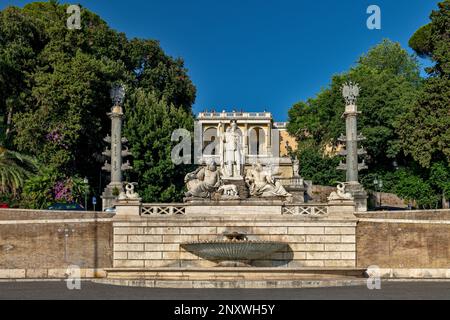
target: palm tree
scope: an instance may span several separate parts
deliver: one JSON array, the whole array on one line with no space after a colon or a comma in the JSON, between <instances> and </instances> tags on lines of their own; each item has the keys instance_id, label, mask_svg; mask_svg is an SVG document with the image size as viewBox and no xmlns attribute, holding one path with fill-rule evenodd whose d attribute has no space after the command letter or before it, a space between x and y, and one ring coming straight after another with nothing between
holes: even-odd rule
<instances>
[{"instance_id":1,"label":"palm tree","mask_svg":"<svg viewBox=\"0 0 450 320\"><path fill-rule=\"evenodd\" d=\"M19 189L21 189L25 180L38 170L38 166L36 160L29 156L21 154L17 152L6 149L0 146L0 192L5 194L10 192L15 197Z\"/></svg>"}]
</instances>

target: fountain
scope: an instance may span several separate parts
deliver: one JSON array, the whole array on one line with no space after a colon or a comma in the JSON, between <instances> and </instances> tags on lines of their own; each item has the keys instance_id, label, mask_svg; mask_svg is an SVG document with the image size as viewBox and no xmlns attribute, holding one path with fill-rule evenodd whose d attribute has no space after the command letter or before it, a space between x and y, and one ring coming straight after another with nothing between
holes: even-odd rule
<instances>
[{"instance_id":1,"label":"fountain","mask_svg":"<svg viewBox=\"0 0 450 320\"><path fill-rule=\"evenodd\" d=\"M256 260L270 255L281 250L288 245L285 244L287 243L272 241L249 240L246 234L237 232L227 232L223 234L223 239L219 240L192 242L182 244L181 247L187 251L207 260L217 261L219 267L249 267L252 260Z\"/></svg>"},{"instance_id":2,"label":"fountain","mask_svg":"<svg viewBox=\"0 0 450 320\"><path fill-rule=\"evenodd\" d=\"M186 191L184 203L142 203L129 185L128 195L123 193L116 202L117 213L113 222L113 270L107 270L110 278L142 280L141 284L179 288L222 288L299 287L298 281L312 276L317 278L330 276L351 274L356 266L356 230L355 203L354 198L346 192L347 185L341 185L330 197L327 203L307 203L305 195L307 183L299 176L298 160L286 158L281 151L270 152L272 146L279 146L279 140L286 141L284 133L272 138L270 125L271 119L263 120L269 126L261 129L253 114L238 122L226 122L227 114L223 113L216 119L203 119L195 131L217 132L215 142L217 149L209 155L202 155L204 138L193 140L201 147L195 155L196 161L203 163L194 171L185 176ZM248 153L253 148L250 137L265 133L265 138L258 143L255 152L261 150L262 155ZM249 135L258 126L258 134ZM294 168L286 168L294 162ZM214 120L218 127L214 129Z\"/></svg>"}]
</instances>

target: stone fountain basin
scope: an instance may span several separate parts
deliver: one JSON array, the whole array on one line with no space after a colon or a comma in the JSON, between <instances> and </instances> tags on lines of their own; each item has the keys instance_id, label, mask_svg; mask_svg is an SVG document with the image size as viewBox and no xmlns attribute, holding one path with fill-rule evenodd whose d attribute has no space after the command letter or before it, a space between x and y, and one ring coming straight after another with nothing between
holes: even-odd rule
<instances>
[{"instance_id":1,"label":"stone fountain basin","mask_svg":"<svg viewBox=\"0 0 450 320\"><path fill-rule=\"evenodd\" d=\"M257 241L251 240L239 241L217 240L212 241L198 242L185 243L181 245L182 248L206 260L221 261L247 261L256 260L270 255L283 249L286 245L286 243L270 241Z\"/></svg>"}]
</instances>

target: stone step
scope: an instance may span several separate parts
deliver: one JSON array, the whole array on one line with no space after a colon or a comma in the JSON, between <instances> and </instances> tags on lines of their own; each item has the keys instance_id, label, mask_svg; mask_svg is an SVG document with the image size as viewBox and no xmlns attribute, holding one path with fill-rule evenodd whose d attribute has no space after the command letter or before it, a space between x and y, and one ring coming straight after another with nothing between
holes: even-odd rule
<instances>
[{"instance_id":1,"label":"stone step","mask_svg":"<svg viewBox=\"0 0 450 320\"><path fill-rule=\"evenodd\" d=\"M150 269L108 269L106 278L93 280L96 282L113 285L158 288L182 288L186 289L199 288L225 288L256 289L279 288L304 288L350 286L361 286L366 284L367 280L364 275L366 269L344 268L302 268L298 269L276 268L251 268L213 268L191 269L170 268Z\"/></svg>"},{"instance_id":2,"label":"stone step","mask_svg":"<svg viewBox=\"0 0 450 320\"><path fill-rule=\"evenodd\" d=\"M117 268L105 270L107 279L126 280L142 280L165 281L229 281L233 282L246 281L293 281L306 280L311 281L345 279L349 280L360 279L364 279L365 269L347 268L268 268L257 268L251 267L237 268L223 268L218 267L214 268L171 268L139 269Z\"/></svg>"},{"instance_id":3,"label":"stone step","mask_svg":"<svg viewBox=\"0 0 450 320\"><path fill-rule=\"evenodd\" d=\"M294 280L266 280L266 279L251 281L253 280L165 280L139 279L107 279L94 279L92 282L108 285L125 286L131 287L152 288L201 289L287 289L335 287L363 286L367 285L367 279L357 278L324 279Z\"/></svg>"}]
</instances>

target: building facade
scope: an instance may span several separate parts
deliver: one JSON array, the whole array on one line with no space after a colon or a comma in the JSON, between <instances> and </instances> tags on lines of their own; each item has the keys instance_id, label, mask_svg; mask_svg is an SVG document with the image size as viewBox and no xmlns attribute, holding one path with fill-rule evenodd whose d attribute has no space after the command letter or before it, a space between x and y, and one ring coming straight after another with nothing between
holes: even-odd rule
<instances>
[{"instance_id":1,"label":"building facade","mask_svg":"<svg viewBox=\"0 0 450 320\"><path fill-rule=\"evenodd\" d=\"M296 140L287 131L287 123L283 122L274 122L271 112L224 112L202 112L198 114L197 119L198 129L201 137L202 147L201 163L207 163L213 160L219 163L220 159L220 139L234 121L237 124L240 141L240 151L242 155L242 162L245 169L251 167L252 164L259 162L271 171L274 177L289 178L293 177L292 160L289 153L291 147L294 151L297 147Z\"/></svg>"}]
</instances>

